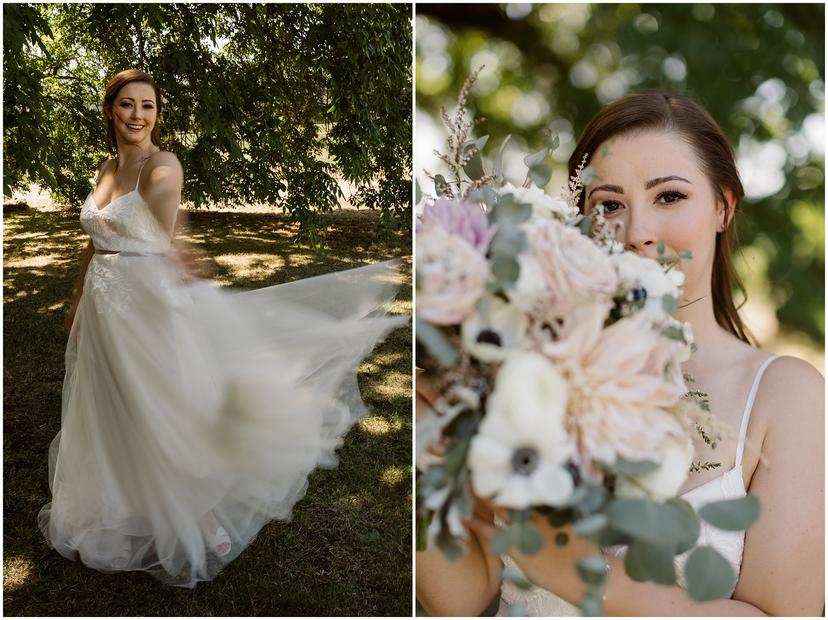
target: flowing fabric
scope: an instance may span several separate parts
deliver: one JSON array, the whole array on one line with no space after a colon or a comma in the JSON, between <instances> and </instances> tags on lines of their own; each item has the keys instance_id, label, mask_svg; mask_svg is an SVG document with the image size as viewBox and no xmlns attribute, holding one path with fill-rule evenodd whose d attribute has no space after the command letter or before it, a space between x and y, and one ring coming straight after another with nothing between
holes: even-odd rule
<instances>
[{"instance_id":1,"label":"flowing fabric","mask_svg":"<svg viewBox=\"0 0 828 620\"><path fill-rule=\"evenodd\" d=\"M396 294L397 265L389 262L247 292L227 292L203 280L185 282L178 266L167 254L170 242L136 189L99 210L90 194L81 212L81 223L97 248L117 253L95 253L86 272L83 291L67 344L61 427L49 450L49 477L53 500L40 511L38 522L51 545L63 555L104 572L144 570L166 583L188 587L212 578L250 543L264 524L273 519L289 520L293 506L306 492L308 475L318 466L336 466L336 450L346 432L365 410L356 384L356 367L386 332L406 320L384 316L383 305ZM218 524L231 538L231 551L220 557L208 537Z\"/></svg>"}]
</instances>

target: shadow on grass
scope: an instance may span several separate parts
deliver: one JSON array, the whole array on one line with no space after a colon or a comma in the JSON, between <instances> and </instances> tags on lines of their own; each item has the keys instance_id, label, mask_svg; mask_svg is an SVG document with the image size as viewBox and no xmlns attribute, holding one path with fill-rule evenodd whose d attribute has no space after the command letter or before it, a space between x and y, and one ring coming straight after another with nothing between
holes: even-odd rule
<instances>
[{"instance_id":1,"label":"shadow on grass","mask_svg":"<svg viewBox=\"0 0 828 620\"><path fill-rule=\"evenodd\" d=\"M302 615L411 615L411 326L393 331L362 364L358 381L371 413L346 436L337 469L314 472L306 497L295 507L292 523L270 522L244 552L212 582L187 590L165 586L144 574L104 575L67 560L49 548L37 527L36 514L49 499L47 451L60 423L64 346L63 322L77 270L77 259L86 241L75 214L6 208L4 214L4 597L6 615L154 615L201 616ZM190 213L190 237L218 262L217 282L243 288L257 288L403 256L402 287L393 308L396 313L411 313L411 245L407 235L378 235L379 219L372 213L343 212L334 214L325 252L292 243L295 230L284 216L266 214Z\"/></svg>"}]
</instances>

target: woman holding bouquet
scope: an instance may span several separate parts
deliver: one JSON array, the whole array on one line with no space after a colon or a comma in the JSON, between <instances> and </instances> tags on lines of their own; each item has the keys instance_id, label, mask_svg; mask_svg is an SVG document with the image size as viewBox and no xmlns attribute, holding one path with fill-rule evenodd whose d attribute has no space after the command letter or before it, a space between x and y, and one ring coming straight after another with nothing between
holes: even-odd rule
<instances>
[{"instance_id":1,"label":"woman holding bouquet","mask_svg":"<svg viewBox=\"0 0 828 620\"><path fill-rule=\"evenodd\" d=\"M607 576L603 607L607 615L656 616L819 615L824 606L824 467L823 376L801 359L771 355L757 347L741 320L731 295L734 220L743 192L730 145L713 119L700 106L681 96L653 91L631 94L605 107L586 127L570 159L570 176L575 176L585 156L592 173L577 201L582 214L600 212L625 248L646 258L693 256L681 262L684 284L676 318L691 325L697 350L681 367L693 380L692 389L706 391L715 417L731 430L714 449L699 437L694 448L698 463L721 463L718 467L698 467L685 481L678 496L695 506L752 495L760 501L761 515L748 532L726 532L702 522L699 542L712 546L730 563L739 578L729 598L705 603L694 602L683 588L682 566L677 564L678 586L664 586L632 580L625 572L623 550L605 550ZM572 534L567 545L556 544L562 532L571 534L571 527L556 528L537 513L531 518L543 537L542 551L528 556L513 549L501 557L490 551L494 529L508 517L488 499L476 497L472 518L464 523L468 535L467 554L451 563L435 547L417 554L417 590L419 601L432 615L478 615L501 593L501 614L515 603L531 615L576 615L586 589L575 567L577 560L597 552L591 542ZM418 380L418 413L435 406L439 396L422 377ZM523 590L502 579L503 569L516 565L534 586ZM602 371L622 373L610 360ZM651 430L645 427L635 432L645 436ZM573 313L588 311L575 306Z\"/></svg>"}]
</instances>

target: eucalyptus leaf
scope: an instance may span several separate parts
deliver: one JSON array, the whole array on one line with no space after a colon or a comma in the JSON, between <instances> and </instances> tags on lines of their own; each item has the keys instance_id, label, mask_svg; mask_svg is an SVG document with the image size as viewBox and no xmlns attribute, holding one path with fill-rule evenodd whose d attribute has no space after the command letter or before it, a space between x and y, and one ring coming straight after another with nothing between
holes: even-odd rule
<instances>
[{"instance_id":1,"label":"eucalyptus leaf","mask_svg":"<svg viewBox=\"0 0 828 620\"><path fill-rule=\"evenodd\" d=\"M576 535L584 537L591 536L603 529L609 524L609 518L604 514L597 513L583 518L575 522L573 529Z\"/></svg>"},{"instance_id":2,"label":"eucalyptus leaf","mask_svg":"<svg viewBox=\"0 0 828 620\"><path fill-rule=\"evenodd\" d=\"M742 531L751 526L759 516L760 509L759 500L754 496L748 495L741 498L720 501L707 504L701 507L698 514L703 520L720 529L731 531Z\"/></svg>"},{"instance_id":3,"label":"eucalyptus leaf","mask_svg":"<svg viewBox=\"0 0 828 620\"><path fill-rule=\"evenodd\" d=\"M578 560L576 567L582 580L589 584L602 584L606 576L607 561L603 555L591 555Z\"/></svg>"},{"instance_id":4,"label":"eucalyptus leaf","mask_svg":"<svg viewBox=\"0 0 828 620\"><path fill-rule=\"evenodd\" d=\"M677 312L678 308L678 303L677 299L673 296L668 294L664 294L661 299L662 307L665 312L671 315L673 315Z\"/></svg>"},{"instance_id":5,"label":"eucalyptus leaf","mask_svg":"<svg viewBox=\"0 0 828 620\"><path fill-rule=\"evenodd\" d=\"M662 328L661 333L666 337L677 341L684 342L684 331L679 327L675 325L668 325Z\"/></svg>"},{"instance_id":6,"label":"eucalyptus leaf","mask_svg":"<svg viewBox=\"0 0 828 620\"><path fill-rule=\"evenodd\" d=\"M482 158L480 151L475 151L463 167L463 169L470 179L474 180L478 180L485 176Z\"/></svg>"},{"instance_id":7,"label":"eucalyptus leaf","mask_svg":"<svg viewBox=\"0 0 828 620\"><path fill-rule=\"evenodd\" d=\"M444 176L440 174L436 174L434 177L435 188L435 192L438 197L442 197L447 195L448 182L446 180Z\"/></svg>"},{"instance_id":8,"label":"eucalyptus leaf","mask_svg":"<svg viewBox=\"0 0 828 620\"><path fill-rule=\"evenodd\" d=\"M421 202L422 198L422 194L418 181L415 180L415 204L419 204Z\"/></svg>"},{"instance_id":9,"label":"eucalyptus leaf","mask_svg":"<svg viewBox=\"0 0 828 620\"><path fill-rule=\"evenodd\" d=\"M665 254L666 248L665 244L663 240L659 240L657 244L657 252L658 256L662 256Z\"/></svg>"},{"instance_id":10,"label":"eucalyptus leaf","mask_svg":"<svg viewBox=\"0 0 828 620\"><path fill-rule=\"evenodd\" d=\"M705 602L728 597L736 584L737 576L731 565L720 553L710 546L697 547L690 555L684 567L684 573L688 593L693 600L699 602Z\"/></svg>"},{"instance_id":11,"label":"eucalyptus leaf","mask_svg":"<svg viewBox=\"0 0 828 620\"><path fill-rule=\"evenodd\" d=\"M634 538L660 544L664 544L675 539L678 534L673 518L673 511L661 504L647 498L626 498L613 500L606 509L606 513L610 520L612 527Z\"/></svg>"},{"instance_id":12,"label":"eucalyptus leaf","mask_svg":"<svg viewBox=\"0 0 828 620\"><path fill-rule=\"evenodd\" d=\"M506 526L497 530L490 540L490 548L493 554L499 556L507 553L512 546L513 542L510 526Z\"/></svg>"},{"instance_id":13,"label":"eucalyptus leaf","mask_svg":"<svg viewBox=\"0 0 828 620\"><path fill-rule=\"evenodd\" d=\"M676 581L676 574L673 561L673 554L671 549L660 544L644 540L636 540L628 546L625 558L625 570L632 579L643 582L650 581L664 585L674 585Z\"/></svg>"},{"instance_id":14,"label":"eucalyptus leaf","mask_svg":"<svg viewBox=\"0 0 828 620\"><path fill-rule=\"evenodd\" d=\"M652 461L640 461L636 462L627 460L620 456L613 465L604 465L609 470L619 474L630 476L637 476L659 469L659 464Z\"/></svg>"},{"instance_id":15,"label":"eucalyptus leaf","mask_svg":"<svg viewBox=\"0 0 828 620\"><path fill-rule=\"evenodd\" d=\"M502 184L504 180L503 171L503 156L506 146L511 138L511 134L509 134L502 142L495 159L494 166L495 181L499 184Z\"/></svg>"},{"instance_id":16,"label":"eucalyptus leaf","mask_svg":"<svg viewBox=\"0 0 828 620\"><path fill-rule=\"evenodd\" d=\"M545 147L539 151L528 155L524 157L524 164L530 169L535 166L541 163L550 154L550 149Z\"/></svg>"},{"instance_id":17,"label":"eucalyptus leaf","mask_svg":"<svg viewBox=\"0 0 828 620\"><path fill-rule=\"evenodd\" d=\"M514 257L508 256L499 256L493 261L492 268L492 273L499 281L505 285L512 284L516 282L519 276L520 269L518 261Z\"/></svg>"},{"instance_id":18,"label":"eucalyptus leaf","mask_svg":"<svg viewBox=\"0 0 828 620\"><path fill-rule=\"evenodd\" d=\"M593 227L593 219L589 216L581 216L578 222L578 227L582 234L588 237L592 235Z\"/></svg>"},{"instance_id":19,"label":"eucalyptus leaf","mask_svg":"<svg viewBox=\"0 0 828 620\"><path fill-rule=\"evenodd\" d=\"M439 363L445 367L451 367L458 361L458 353L445 334L441 329L422 319L416 318L416 336L418 341L436 358Z\"/></svg>"},{"instance_id":20,"label":"eucalyptus leaf","mask_svg":"<svg viewBox=\"0 0 828 620\"><path fill-rule=\"evenodd\" d=\"M457 560L465 555L466 550L462 544L452 535L447 526L443 526L435 538L436 545L447 559L452 562Z\"/></svg>"},{"instance_id":21,"label":"eucalyptus leaf","mask_svg":"<svg viewBox=\"0 0 828 620\"><path fill-rule=\"evenodd\" d=\"M599 617L603 615L603 601L600 595L589 592L585 596L579 605L579 607L584 617Z\"/></svg>"},{"instance_id":22,"label":"eucalyptus leaf","mask_svg":"<svg viewBox=\"0 0 828 620\"><path fill-rule=\"evenodd\" d=\"M551 133L547 140L547 145L550 151L554 151L559 147L560 143L560 139L558 133Z\"/></svg>"},{"instance_id":23,"label":"eucalyptus leaf","mask_svg":"<svg viewBox=\"0 0 828 620\"><path fill-rule=\"evenodd\" d=\"M700 522L695 510L688 502L680 498L672 498L665 503L665 507L672 511L674 521L678 535L674 538L675 546L673 553L678 554L683 553L691 549L696 545L700 532Z\"/></svg>"},{"instance_id":24,"label":"eucalyptus leaf","mask_svg":"<svg viewBox=\"0 0 828 620\"><path fill-rule=\"evenodd\" d=\"M532 588L532 583L529 581L521 570L515 566L509 566L505 566L501 573L501 579L513 584L519 588L524 590Z\"/></svg>"},{"instance_id":25,"label":"eucalyptus leaf","mask_svg":"<svg viewBox=\"0 0 828 620\"><path fill-rule=\"evenodd\" d=\"M548 184L551 178L552 171L550 166L548 164L540 163L529 168L528 174L529 178L538 188L542 188Z\"/></svg>"},{"instance_id":26,"label":"eucalyptus leaf","mask_svg":"<svg viewBox=\"0 0 828 620\"><path fill-rule=\"evenodd\" d=\"M543 544L543 540L540 531L529 521L524 523L515 523L510 526L514 529L514 536L513 541L520 552L527 555L533 555L539 552Z\"/></svg>"}]
</instances>

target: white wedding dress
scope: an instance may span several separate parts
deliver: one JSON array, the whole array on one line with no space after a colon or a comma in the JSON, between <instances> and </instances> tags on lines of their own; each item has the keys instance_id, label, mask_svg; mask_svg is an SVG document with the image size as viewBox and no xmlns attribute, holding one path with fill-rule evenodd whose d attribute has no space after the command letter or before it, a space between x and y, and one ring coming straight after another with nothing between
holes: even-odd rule
<instances>
[{"instance_id":1,"label":"white wedding dress","mask_svg":"<svg viewBox=\"0 0 828 620\"><path fill-rule=\"evenodd\" d=\"M735 464L733 468L680 496L698 510L702 506L712 502L740 498L748 495L743 482L742 459L750 416L761 379L768 365L779 356L771 355L763 363L758 370L748 396L742 416L737 446ZM503 582L501 589L501 601L497 616L510 616L510 606L516 605L523 608L527 616L571 617L580 615L579 609L551 592L534 586L524 590L509 582ZM738 577L740 572L744 546L744 532L724 531L701 520L700 534L696 546L710 545L720 552L731 565ZM692 549L674 558L677 576L677 586L686 587L683 568ZM604 549L605 553L611 553L622 558L627 547L620 546ZM500 557L506 566L517 566L507 554Z\"/></svg>"},{"instance_id":2,"label":"white wedding dress","mask_svg":"<svg viewBox=\"0 0 828 620\"><path fill-rule=\"evenodd\" d=\"M394 261L247 292L229 293L202 279L185 283L176 264L166 255L171 243L140 194L137 187L100 210L90 194L81 210L81 223L97 250L90 262L66 349L61 428L49 451L49 478L53 501L41 510L37 520L50 545L63 555L103 572L144 570L166 583L188 587L212 578L253 540L262 526L272 519L289 519L294 504L305 495L308 474L318 466L334 466L342 437L364 411L356 380L356 367L387 331L405 322L404 318L383 316L382 305L396 294L398 269ZM218 525L230 535L230 552L214 543Z\"/></svg>"}]
</instances>

